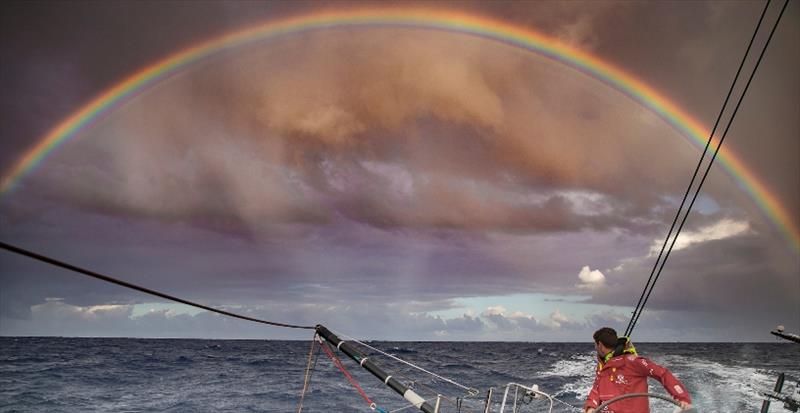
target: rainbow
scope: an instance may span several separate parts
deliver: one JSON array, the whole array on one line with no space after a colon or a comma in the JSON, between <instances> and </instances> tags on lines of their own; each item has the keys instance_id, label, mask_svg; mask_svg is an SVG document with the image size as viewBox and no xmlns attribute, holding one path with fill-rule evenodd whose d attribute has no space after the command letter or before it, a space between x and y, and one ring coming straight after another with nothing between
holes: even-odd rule
<instances>
[{"instance_id":1,"label":"rainbow","mask_svg":"<svg viewBox=\"0 0 800 413\"><path fill-rule=\"evenodd\" d=\"M659 92L628 73L594 56L532 30L489 18L450 10L421 9L405 7L395 8L390 7L338 11L325 11L278 20L236 31L195 45L173 54L142 69L105 91L58 124L18 160L0 182L0 198L9 193L22 178L44 161L49 154L98 120L147 88L195 63L228 49L298 32L338 27L362 27L385 26L435 29L477 36L512 45L538 54L567 65L612 87L658 115L695 145L702 148L710 131ZM789 213L779 200L742 162L732 151L723 146L717 158L724 169L754 201L762 212L772 221L797 251L800 251L800 231Z\"/></svg>"}]
</instances>

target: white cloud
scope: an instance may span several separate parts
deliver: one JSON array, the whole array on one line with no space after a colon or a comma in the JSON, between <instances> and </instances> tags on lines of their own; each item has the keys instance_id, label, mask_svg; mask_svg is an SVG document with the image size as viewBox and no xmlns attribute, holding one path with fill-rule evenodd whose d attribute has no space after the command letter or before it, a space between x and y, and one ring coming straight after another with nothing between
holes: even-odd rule
<instances>
[{"instance_id":1,"label":"white cloud","mask_svg":"<svg viewBox=\"0 0 800 413\"><path fill-rule=\"evenodd\" d=\"M34 317L53 317L60 320L69 319L78 319L86 321L95 321L105 319L119 319L129 317L132 311L132 305L124 305L110 304L90 306L76 306L65 303L63 299L59 298L47 298L45 303L32 306L31 311Z\"/></svg>"},{"instance_id":2,"label":"white cloud","mask_svg":"<svg viewBox=\"0 0 800 413\"><path fill-rule=\"evenodd\" d=\"M696 231L683 231L675 242L672 250L678 250L683 249L695 244L724 239L743 234L749 231L750 227L748 222L744 221L737 221L726 218L714 224L703 227ZM650 256L657 255L663 246L664 239L654 240L650 250Z\"/></svg>"},{"instance_id":3,"label":"white cloud","mask_svg":"<svg viewBox=\"0 0 800 413\"><path fill-rule=\"evenodd\" d=\"M572 323L572 321L557 308L553 313L551 313L549 318L546 323L552 328L557 329L561 328L561 327Z\"/></svg>"},{"instance_id":4,"label":"white cloud","mask_svg":"<svg viewBox=\"0 0 800 413\"><path fill-rule=\"evenodd\" d=\"M481 315L485 317L497 315L502 316L506 313L507 309L500 305L496 305L498 306L491 306L486 309Z\"/></svg>"},{"instance_id":5,"label":"white cloud","mask_svg":"<svg viewBox=\"0 0 800 413\"><path fill-rule=\"evenodd\" d=\"M614 209L609 196L598 192L590 191L581 191L570 190L566 191L557 191L556 194L562 196L567 199L570 203L574 212L581 215L592 216L599 216L613 213Z\"/></svg>"},{"instance_id":6,"label":"white cloud","mask_svg":"<svg viewBox=\"0 0 800 413\"><path fill-rule=\"evenodd\" d=\"M556 322L559 323L565 323L570 322L570 320L567 316L562 313L561 313L559 309L556 309L550 316L551 320Z\"/></svg>"},{"instance_id":7,"label":"white cloud","mask_svg":"<svg viewBox=\"0 0 800 413\"><path fill-rule=\"evenodd\" d=\"M597 288L604 285L606 279L604 274L599 270L591 270L589 266L587 265L582 267L581 271L579 272L578 276L582 283L576 285L577 287L582 288L588 288L592 289Z\"/></svg>"},{"instance_id":8,"label":"white cloud","mask_svg":"<svg viewBox=\"0 0 800 413\"><path fill-rule=\"evenodd\" d=\"M533 316L529 314L526 314L520 311L516 311L509 315L509 318L533 318Z\"/></svg>"}]
</instances>

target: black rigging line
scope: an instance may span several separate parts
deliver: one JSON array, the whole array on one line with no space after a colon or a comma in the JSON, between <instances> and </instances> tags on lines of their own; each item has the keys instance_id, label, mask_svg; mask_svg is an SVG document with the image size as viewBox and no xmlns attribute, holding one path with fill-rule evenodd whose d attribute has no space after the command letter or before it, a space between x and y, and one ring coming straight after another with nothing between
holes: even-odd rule
<instances>
[{"instance_id":1,"label":"black rigging line","mask_svg":"<svg viewBox=\"0 0 800 413\"><path fill-rule=\"evenodd\" d=\"M637 314L642 310L644 297L649 289L652 289L651 284L657 269L676 224L683 210L685 203L698 175L700 169L711 142L737 83L740 74L750 52L752 46L771 2L771 0L767 0L751 38L737 70L733 81L725 98L721 108L693 174L666 237L643 290L633 312L628 325L623 336L629 336L634 324L634 319L638 318Z\"/></svg>"},{"instance_id":2,"label":"black rigging line","mask_svg":"<svg viewBox=\"0 0 800 413\"><path fill-rule=\"evenodd\" d=\"M66 269L75 272L145 293L212 312L231 317L258 323L287 328L306 329L315 329L315 326L303 326L263 320L234 313L218 309L173 296L157 291L136 285L105 275L79 267L45 256L0 241L0 248L44 262L48 264Z\"/></svg>"},{"instance_id":3,"label":"black rigging line","mask_svg":"<svg viewBox=\"0 0 800 413\"><path fill-rule=\"evenodd\" d=\"M761 51L748 80L738 100L736 105L710 161L696 190L678 229L656 274L652 284L643 300L638 312L635 313L630 322L626 335L632 334L633 330L650 295L656 282L659 277L681 231L708 175L715 159L732 124L743 100L755 75L770 42L790 0L785 0L780 12Z\"/></svg>"}]
</instances>

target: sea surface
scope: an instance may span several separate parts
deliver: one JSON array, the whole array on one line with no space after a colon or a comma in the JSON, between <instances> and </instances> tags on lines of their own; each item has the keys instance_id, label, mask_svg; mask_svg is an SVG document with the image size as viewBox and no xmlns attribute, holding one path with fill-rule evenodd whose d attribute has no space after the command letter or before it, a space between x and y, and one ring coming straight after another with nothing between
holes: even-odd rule
<instances>
[{"instance_id":1,"label":"sea surface","mask_svg":"<svg viewBox=\"0 0 800 413\"><path fill-rule=\"evenodd\" d=\"M0 412L296 412L306 370L311 341L219 340L179 339L0 337ZM442 412L462 412L482 412L487 389L495 388L492 411L498 413L505 383L513 382L534 385L558 398L553 412L578 412L567 404L581 406L592 384L595 366L592 343L404 342L373 341L368 344L457 382L480 389L480 395L468 398L462 389L369 350L362 351L385 370L427 398L443 394ZM800 374L800 346L792 343L636 343L641 354L669 368L689 388L699 412L756 412L761 406L760 392L772 390L778 372L790 374L783 391L798 397L797 378ZM316 357L302 412L368 412L372 410L324 352L315 352ZM349 372L372 401L387 411L415 411L400 397L351 360L338 353ZM521 399L517 406L519 412L548 412L548 403L536 400L524 405ZM651 401L652 412L672 412L675 408L664 401ZM651 380L651 391L665 394L659 383ZM773 403L770 412L787 412L780 403Z\"/></svg>"}]
</instances>

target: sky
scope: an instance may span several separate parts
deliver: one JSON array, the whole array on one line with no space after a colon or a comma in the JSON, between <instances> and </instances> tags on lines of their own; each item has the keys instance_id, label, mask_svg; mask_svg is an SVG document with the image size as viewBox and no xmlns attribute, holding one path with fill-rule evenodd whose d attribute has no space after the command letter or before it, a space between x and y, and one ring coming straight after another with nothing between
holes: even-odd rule
<instances>
[{"instance_id":1,"label":"sky","mask_svg":"<svg viewBox=\"0 0 800 413\"><path fill-rule=\"evenodd\" d=\"M595 330L606 325L624 331L702 150L645 106L595 78L545 56L489 38L451 31L384 24L299 31L224 50L151 85L81 130L0 197L0 237L2 241L169 294L251 316L304 325L324 324L333 330L360 338L398 340L588 341ZM10 2L0 4L0 172L4 176L56 125L138 70L194 45L251 26L307 15L388 6L354 2ZM774 341L768 332L779 324L800 332L800 260L797 247L733 177L716 163L636 327L634 341ZM453 2L397 3L400 7L456 11L535 31L594 56L642 81L710 130L764 5L760 2ZM252 324L165 301L0 251L0 335L308 339L311 333ZM789 230L800 226L800 6L790 3L724 143L789 213ZM773 3L765 22L773 23L780 5Z\"/></svg>"}]
</instances>

